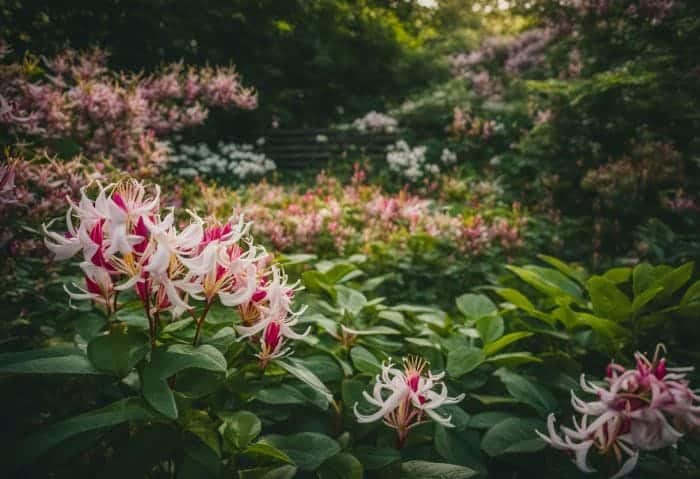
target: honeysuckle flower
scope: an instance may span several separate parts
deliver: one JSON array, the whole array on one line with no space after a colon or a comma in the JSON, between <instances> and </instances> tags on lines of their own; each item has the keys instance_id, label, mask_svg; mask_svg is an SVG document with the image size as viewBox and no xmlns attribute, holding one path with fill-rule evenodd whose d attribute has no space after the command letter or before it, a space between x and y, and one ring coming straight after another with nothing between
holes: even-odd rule
<instances>
[{"instance_id":1,"label":"honeysuckle flower","mask_svg":"<svg viewBox=\"0 0 700 479\"><path fill-rule=\"evenodd\" d=\"M360 413L356 402L354 406L354 412L359 423L366 423L373 422L383 418L384 423L397 431L399 447L403 445L409 429L425 421L429 418L446 427L453 427L450 416L443 416L437 413L436 409L444 405L456 404L462 401L466 395L462 394L455 397L449 397L446 385L442 380L444 372L434 374L428 370L424 376L427 364L425 360L413 357L403 359L404 370L396 369L392 363L383 364L381 372L376 378L376 382L371 395L364 391L363 396L370 404L379 408L376 412L366 415Z\"/></svg>"},{"instance_id":2,"label":"honeysuckle flower","mask_svg":"<svg viewBox=\"0 0 700 479\"><path fill-rule=\"evenodd\" d=\"M197 345L203 323L216 297L223 306L239 307L243 325L236 325L242 339L254 337L253 344L259 342L260 347L256 355L264 368L269 361L291 353L288 340L299 340L309 333L309 328L302 335L293 329L304 309L293 311L291 305L298 283L289 284L286 275L277 267L269 264L271 259L262 247L255 245L249 234L251 223L246 223L241 216L220 224L215 218L203 220L191 211L191 223L181 230L175 223L175 211L171 208L163 217L159 209L160 190L132 180L115 184L106 186L97 183L97 194L94 200L89 197L87 187L82 189L79 203L70 202L66 218L67 233L63 235L48 230L48 225L44 226L46 246L54 252L57 259L68 259L81 251L84 258L80 265L85 278L85 286L75 285L68 293L72 300L88 300L100 305L110 317L118 309L117 296L119 292L133 289L142 302L148 321L151 346L156 347L159 326L162 320L161 313L168 312L173 319L187 310L195 320L196 332L192 343ZM195 313L195 300L205 302L201 313Z\"/></svg>"},{"instance_id":3,"label":"honeysuckle flower","mask_svg":"<svg viewBox=\"0 0 700 479\"><path fill-rule=\"evenodd\" d=\"M574 417L574 430L562 426L563 438L558 434L555 428L555 414L549 414L547 422L548 436L537 431L537 434L553 448L566 451L572 454L575 464L581 471L589 473L597 471L588 464L588 457L591 449L594 445L603 454L611 452L621 467L609 479L617 479L630 473L636 465L639 457L639 451L634 448L631 440L627 434L620 435L620 432L628 429L629 425L626 425L620 415L605 415L588 424L588 416L584 415L579 423Z\"/></svg>"},{"instance_id":4,"label":"honeysuckle flower","mask_svg":"<svg viewBox=\"0 0 700 479\"><path fill-rule=\"evenodd\" d=\"M80 266L85 278L86 287L81 289L77 284L73 284L78 292L70 291L64 284L64 289L68 294L71 299L80 300L90 300L102 305L109 311L111 311L115 291L113 282L109 273L106 269L89 262L82 262Z\"/></svg>"},{"instance_id":5,"label":"honeysuckle flower","mask_svg":"<svg viewBox=\"0 0 700 479\"><path fill-rule=\"evenodd\" d=\"M261 367L265 368L269 361L282 357L291 352L291 347L285 347L286 341L286 337L283 331L284 326L281 322L273 321L268 323L263 333L260 338L260 350L255 356L259 358Z\"/></svg>"},{"instance_id":6,"label":"honeysuckle flower","mask_svg":"<svg viewBox=\"0 0 700 479\"><path fill-rule=\"evenodd\" d=\"M562 427L562 437L555 431L553 414L548 417L548 435L537 433L553 447L573 453L578 467L585 472L594 472L586 460L594 445L599 455L612 455L620 468L612 477L621 477L627 474L635 467L640 451L652 451L675 445L683 436L682 429L696 427L700 422L700 397L690 389L684 374L693 368L669 368L659 354L666 349L659 344L652 361L638 351L635 355L635 368L627 369L617 363L610 363L606 370L605 387L589 382L582 374L580 382L583 391L597 396L597 400L589 402L580 399L572 392L572 407L582 416L579 421L574 417L574 429Z\"/></svg>"}]
</instances>

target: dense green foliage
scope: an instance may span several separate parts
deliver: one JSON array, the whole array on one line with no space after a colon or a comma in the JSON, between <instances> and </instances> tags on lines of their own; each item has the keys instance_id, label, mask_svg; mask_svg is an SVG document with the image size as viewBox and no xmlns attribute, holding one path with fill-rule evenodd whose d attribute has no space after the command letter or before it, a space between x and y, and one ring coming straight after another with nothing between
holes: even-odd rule
<instances>
[{"instance_id":1,"label":"dense green foliage","mask_svg":"<svg viewBox=\"0 0 700 479\"><path fill-rule=\"evenodd\" d=\"M700 196L700 3L689 0L441 0L435 1L325 0L104 1L0 0L0 304L6 316L0 324L0 449L7 475L21 477L260 478L609 478L617 473L635 479L693 478L700 474L700 398L698 392L700 288ZM326 169L287 167L267 144L272 126L287 152L332 152ZM314 127L312 146L283 138L291 130ZM337 146L329 134L361 139Z\"/></svg>"}]
</instances>

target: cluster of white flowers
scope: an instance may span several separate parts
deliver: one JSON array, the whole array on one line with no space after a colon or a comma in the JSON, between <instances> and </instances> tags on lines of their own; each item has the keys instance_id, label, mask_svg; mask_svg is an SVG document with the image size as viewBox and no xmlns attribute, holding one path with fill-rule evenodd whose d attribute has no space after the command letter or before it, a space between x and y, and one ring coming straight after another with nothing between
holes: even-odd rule
<instances>
[{"instance_id":1,"label":"cluster of white flowers","mask_svg":"<svg viewBox=\"0 0 700 479\"><path fill-rule=\"evenodd\" d=\"M171 160L178 174L187 177L203 176L212 177L231 177L240 180L263 176L267 173L276 169L276 164L262 153L255 151L252 145L219 142L216 150L212 150L207 144L170 146Z\"/></svg>"},{"instance_id":2,"label":"cluster of white flowers","mask_svg":"<svg viewBox=\"0 0 700 479\"><path fill-rule=\"evenodd\" d=\"M456 163L457 159L457 154L446 148L443 148L440 159L441 162L446 165L450 165Z\"/></svg>"},{"instance_id":3,"label":"cluster of white flowers","mask_svg":"<svg viewBox=\"0 0 700 479\"><path fill-rule=\"evenodd\" d=\"M374 111L371 111L362 117L354 120L352 126L357 130L361 132L386 133L394 133L397 129L398 125L398 121L394 118L388 115Z\"/></svg>"},{"instance_id":4,"label":"cluster of white flowers","mask_svg":"<svg viewBox=\"0 0 700 479\"><path fill-rule=\"evenodd\" d=\"M423 145L412 147L404 140L399 140L397 143L388 147L386 159L390 170L397 173L412 182L419 180L425 176L437 174L440 170L438 165L427 162L427 147Z\"/></svg>"}]
</instances>

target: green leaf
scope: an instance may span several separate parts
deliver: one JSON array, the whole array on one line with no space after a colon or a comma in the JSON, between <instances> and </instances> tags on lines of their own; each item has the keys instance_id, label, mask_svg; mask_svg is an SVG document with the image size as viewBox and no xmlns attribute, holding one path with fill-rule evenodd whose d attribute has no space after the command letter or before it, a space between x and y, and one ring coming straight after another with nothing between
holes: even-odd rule
<instances>
[{"instance_id":1,"label":"green leaf","mask_svg":"<svg viewBox=\"0 0 700 479\"><path fill-rule=\"evenodd\" d=\"M145 356L149 349L148 338L140 332L130 330L126 332L119 330L115 330L109 334L96 337L88 344L87 353L89 359L97 369L115 374L120 377L126 376Z\"/></svg>"},{"instance_id":2,"label":"green leaf","mask_svg":"<svg viewBox=\"0 0 700 479\"><path fill-rule=\"evenodd\" d=\"M223 421L219 428L219 432L225 441L232 449L237 450L246 448L260 433L262 428L260 419L253 413L246 411L240 411L233 413L219 414Z\"/></svg>"},{"instance_id":3,"label":"green leaf","mask_svg":"<svg viewBox=\"0 0 700 479\"><path fill-rule=\"evenodd\" d=\"M321 394L329 403L333 401L333 397L332 394L319 378L315 374L305 367L301 361L294 358L288 358L284 360L277 360L275 363L294 376Z\"/></svg>"},{"instance_id":4,"label":"green leaf","mask_svg":"<svg viewBox=\"0 0 700 479\"><path fill-rule=\"evenodd\" d=\"M330 458L323 463L317 472L320 479L363 479L363 467L359 460L354 456L348 453L340 453Z\"/></svg>"},{"instance_id":5,"label":"green leaf","mask_svg":"<svg viewBox=\"0 0 700 479\"><path fill-rule=\"evenodd\" d=\"M336 303L341 310L341 314L347 312L354 316L355 316L364 308L367 303L367 299L361 292L344 286L337 286L335 287L337 294L336 299Z\"/></svg>"},{"instance_id":6,"label":"green leaf","mask_svg":"<svg viewBox=\"0 0 700 479\"><path fill-rule=\"evenodd\" d=\"M302 281L306 289L312 292L318 292L316 293L324 292L335 299L336 294L336 290L328 281L324 274L318 271L306 271L301 274Z\"/></svg>"},{"instance_id":7,"label":"green leaf","mask_svg":"<svg viewBox=\"0 0 700 479\"><path fill-rule=\"evenodd\" d=\"M487 344L497 340L503 335L504 329L504 320L499 316L488 316L486 317L482 317L476 320L476 328L484 344Z\"/></svg>"},{"instance_id":8,"label":"green leaf","mask_svg":"<svg viewBox=\"0 0 700 479\"><path fill-rule=\"evenodd\" d=\"M136 421L157 421L162 419L140 399L134 398L126 398L103 408L85 413L59 422L44 428L40 431L21 442L16 453L17 465L23 465L33 461L58 444L81 433L114 426L125 422Z\"/></svg>"},{"instance_id":9,"label":"green leaf","mask_svg":"<svg viewBox=\"0 0 700 479\"><path fill-rule=\"evenodd\" d=\"M617 268L613 268L605 272L603 275L604 278L616 284L624 283L628 281L632 274L632 268L626 267L619 267Z\"/></svg>"},{"instance_id":10,"label":"green leaf","mask_svg":"<svg viewBox=\"0 0 700 479\"><path fill-rule=\"evenodd\" d=\"M575 313L576 323L578 325L584 325L592 328L595 332L604 336L613 343L618 343L631 336L630 330L621 326L617 322L602 318L586 313Z\"/></svg>"},{"instance_id":11,"label":"green leaf","mask_svg":"<svg viewBox=\"0 0 700 479\"><path fill-rule=\"evenodd\" d=\"M515 289L509 288L494 288L494 291L505 300L523 310L530 312L535 311L536 309L533 303L525 296L519 291Z\"/></svg>"},{"instance_id":12,"label":"green leaf","mask_svg":"<svg viewBox=\"0 0 700 479\"><path fill-rule=\"evenodd\" d=\"M307 399L302 392L290 384L281 384L278 386L268 387L255 392L253 398L266 404L278 405L301 404L305 404Z\"/></svg>"},{"instance_id":13,"label":"green leaf","mask_svg":"<svg viewBox=\"0 0 700 479\"><path fill-rule=\"evenodd\" d=\"M332 283L338 283L342 281L346 276L353 272L357 271L357 266L347 263L340 263L333 266L329 269L325 271L322 271L328 280Z\"/></svg>"},{"instance_id":14,"label":"green leaf","mask_svg":"<svg viewBox=\"0 0 700 479\"><path fill-rule=\"evenodd\" d=\"M634 268L633 273L633 291L635 296L639 295L651 286L654 280L654 267L647 263L641 263Z\"/></svg>"},{"instance_id":15,"label":"green leaf","mask_svg":"<svg viewBox=\"0 0 700 479\"><path fill-rule=\"evenodd\" d=\"M393 448L384 448L365 446L359 446L353 450L353 453L367 470L379 469L397 462L401 460L401 456L397 450Z\"/></svg>"},{"instance_id":16,"label":"green leaf","mask_svg":"<svg viewBox=\"0 0 700 479\"><path fill-rule=\"evenodd\" d=\"M468 293L460 296L456 299L456 304L459 310L469 319L474 319L474 320L497 313L497 307L488 297L482 294L474 294Z\"/></svg>"},{"instance_id":17,"label":"green leaf","mask_svg":"<svg viewBox=\"0 0 700 479\"><path fill-rule=\"evenodd\" d=\"M530 418L512 418L505 419L494 426L486 432L482 439L481 447L488 455L493 457L509 453L519 453L534 452L543 449L547 444L535 434L535 430L543 430L545 426L544 421Z\"/></svg>"},{"instance_id":18,"label":"green leaf","mask_svg":"<svg viewBox=\"0 0 700 479\"><path fill-rule=\"evenodd\" d=\"M476 414L471 417L467 427L478 429L488 429L505 419L514 417L511 413L496 411L489 411Z\"/></svg>"},{"instance_id":19,"label":"green leaf","mask_svg":"<svg viewBox=\"0 0 700 479\"><path fill-rule=\"evenodd\" d=\"M465 466L479 470L485 470L481 462L480 445L480 434L473 430L461 431L437 425L435 426L434 445L436 450L444 460L451 464Z\"/></svg>"},{"instance_id":20,"label":"green leaf","mask_svg":"<svg viewBox=\"0 0 700 479\"><path fill-rule=\"evenodd\" d=\"M182 425L183 429L189 432L198 438L201 442L207 446L219 457L221 457L221 451L219 435L215 421L210 417L206 411L194 409L188 409L180 417L178 421Z\"/></svg>"},{"instance_id":21,"label":"green leaf","mask_svg":"<svg viewBox=\"0 0 700 479\"><path fill-rule=\"evenodd\" d=\"M14 353L19 361L14 361L10 353L2 356L4 361L0 368L0 373L23 374L81 374L100 375L105 373L96 369L86 356L79 352L67 355L56 355L56 351L51 350L38 350L36 355L27 355L28 352ZM20 358L32 357L32 359L23 360ZM41 352L45 352L46 356L42 357Z\"/></svg>"},{"instance_id":22,"label":"green leaf","mask_svg":"<svg viewBox=\"0 0 700 479\"><path fill-rule=\"evenodd\" d=\"M457 347L450 349L447 356L447 372L452 378L457 379L469 372L475 369L481 364L482 364L485 358L483 351L480 349L475 347L471 347L465 344L462 344Z\"/></svg>"},{"instance_id":23,"label":"green leaf","mask_svg":"<svg viewBox=\"0 0 700 479\"><path fill-rule=\"evenodd\" d=\"M370 374L375 374L381 371L381 364L371 352L362 346L358 345L351 348L350 354L353 364L358 371Z\"/></svg>"},{"instance_id":24,"label":"green leaf","mask_svg":"<svg viewBox=\"0 0 700 479\"><path fill-rule=\"evenodd\" d=\"M512 368L523 364L532 363L542 363L541 359L528 352L514 352L510 353L506 353L494 355L488 358L486 361L493 364L497 367L505 367Z\"/></svg>"},{"instance_id":25,"label":"green leaf","mask_svg":"<svg viewBox=\"0 0 700 479\"><path fill-rule=\"evenodd\" d=\"M331 457L339 453L341 449L338 443L334 440L326 435L312 432L304 432L285 436L281 435L270 435L265 437L264 440L287 454L300 469L311 471L316 470L324 462Z\"/></svg>"},{"instance_id":26,"label":"green leaf","mask_svg":"<svg viewBox=\"0 0 700 479\"><path fill-rule=\"evenodd\" d=\"M492 355L503 349L508 346L522 339L529 337L534 334L530 332L522 332L518 332L510 333L506 335L501 337L495 341L491 342L483 347L483 352L487 357Z\"/></svg>"},{"instance_id":27,"label":"green leaf","mask_svg":"<svg viewBox=\"0 0 700 479\"><path fill-rule=\"evenodd\" d=\"M298 359L304 366L318 377L320 381L329 382L339 381L343 379L343 371L336 361L330 355L314 355Z\"/></svg>"},{"instance_id":28,"label":"green leaf","mask_svg":"<svg viewBox=\"0 0 700 479\"><path fill-rule=\"evenodd\" d=\"M533 266L519 267L510 265L505 267L515 274L521 279L543 293L553 298L563 300L572 301L582 305L583 301L581 290L578 285L559 272L555 270Z\"/></svg>"},{"instance_id":29,"label":"green leaf","mask_svg":"<svg viewBox=\"0 0 700 479\"><path fill-rule=\"evenodd\" d=\"M686 306L700 302L700 279L694 283L687 289L680 302L681 306Z\"/></svg>"},{"instance_id":30,"label":"green leaf","mask_svg":"<svg viewBox=\"0 0 700 479\"><path fill-rule=\"evenodd\" d=\"M284 462L289 464L293 463L292 459L284 452L265 440L259 440L259 441L248 446L243 452L243 454L257 460L257 462L271 461L280 462Z\"/></svg>"},{"instance_id":31,"label":"green leaf","mask_svg":"<svg viewBox=\"0 0 700 479\"><path fill-rule=\"evenodd\" d=\"M537 255L537 257L555 268L565 275L583 285L587 276L586 272L580 267L574 267L554 257L541 254Z\"/></svg>"},{"instance_id":32,"label":"green leaf","mask_svg":"<svg viewBox=\"0 0 700 479\"><path fill-rule=\"evenodd\" d=\"M466 467L451 464L439 463L416 460L402 462L401 469L408 479L467 479L478 474L478 472Z\"/></svg>"},{"instance_id":33,"label":"green leaf","mask_svg":"<svg viewBox=\"0 0 700 479\"><path fill-rule=\"evenodd\" d=\"M297 476L297 467L290 465L283 465L281 466L273 466L256 468L252 469L240 470L238 475L239 479L291 479Z\"/></svg>"},{"instance_id":34,"label":"green leaf","mask_svg":"<svg viewBox=\"0 0 700 479\"><path fill-rule=\"evenodd\" d=\"M557 402L555 398L547 389L540 385L532 382L521 376L506 369L500 369L493 374L499 377L506 387L511 396L519 401L532 407L540 414L544 416L556 408Z\"/></svg>"},{"instance_id":35,"label":"green leaf","mask_svg":"<svg viewBox=\"0 0 700 479\"><path fill-rule=\"evenodd\" d=\"M657 296L663 290L662 286L655 287L649 288L638 295L634 299L632 303L632 309L635 313L639 311Z\"/></svg>"},{"instance_id":36,"label":"green leaf","mask_svg":"<svg viewBox=\"0 0 700 479\"><path fill-rule=\"evenodd\" d=\"M594 276L588 280L587 285L594 311L598 316L609 319L622 320L628 318L632 311L632 305L628 297L610 280L600 276Z\"/></svg>"},{"instance_id":37,"label":"green leaf","mask_svg":"<svg viewBox=\"0 0 700 479\"><path fill-rule=\"evenodd\" d=\"M158 348L151 354L151 360L144 368L142 381L144 398L158 411L168 417L174 419L178 417L178 412L173 393L167 383L167 379L179 372L188 368L201 369L225 374L227 370L226 360L219 350L209 344L196 347L190 345L176 344L165 348Z\"/></svg>"},{"instance_id":38,"label":"green leaf","mask_svg":"<svg viewBox=\"0 0 700 479\"><path fill-rule=\"evenodd\" d=\"M658 278L652 283L652 287L663 286L663 290L659 295L661 299L668 299L677 291L690 280L694 267L694 262L690 262L672 270Z\"/></svg>"}]
</instances>

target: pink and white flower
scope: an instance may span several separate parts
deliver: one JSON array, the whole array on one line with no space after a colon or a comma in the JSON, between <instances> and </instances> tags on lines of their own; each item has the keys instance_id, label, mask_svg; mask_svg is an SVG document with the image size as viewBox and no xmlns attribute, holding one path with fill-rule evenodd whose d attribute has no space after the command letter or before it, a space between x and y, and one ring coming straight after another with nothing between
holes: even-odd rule
<instances>
[{"instance_id":1,"label":"pink and white flower","mask_svg":"<svg viewBox=\"0 0 700 479\"><path fill-rule=\"evenodd\" d=\"M392 363L383 364L381 372L376 378L376 382L371 395L365 391L362 395L368 403L379 408L376 412L366 415L360 413L356 402L354 406L354 412L359 423L366 423L373 422L383 418L384 423L397 431L399 447L403 445L410 429L415 426L424 422L429 418L446 427L453 427L450 416L442 416L435 410L444 405L456 404L464 400L465 394L449 398L447 388L442 379L445 373L434 374L429 370L424 374L427 364L425 360L413 357L403 359L404 366L403 370L394 367ZM439 387L439 391L434 390Z\"/></svg>"},{"instance_id":2,"label":"pink and white flower","mask_svg":"<svg viewBox=\"0 0 700 479\"><path fill-rule=\"evenodd\" d=\"M651 362L643 353L635 353L636 367L629 369L611 362L606 369L605 387L589 382L581 375L581 388L586 392L597 396L597 400L589 402L580 399L572 392L572 405L575 411L582 415L580 420L573 418L575 428L561 427L562 436L555 430L553 413L548 418L548 434L537 433L552 447L573 453L577 467L586 473L595 471L587 462L593 445L599 455L614 457L619 467L613 478L622 477L633 470L639 457L639 452L656 450L675 445L683 436L682 430L700 426L700 398L689 386L684 374L693 368L668 368L665 359L659 356L666 349L660 344Z\"/></svg>"}]
</instances>

